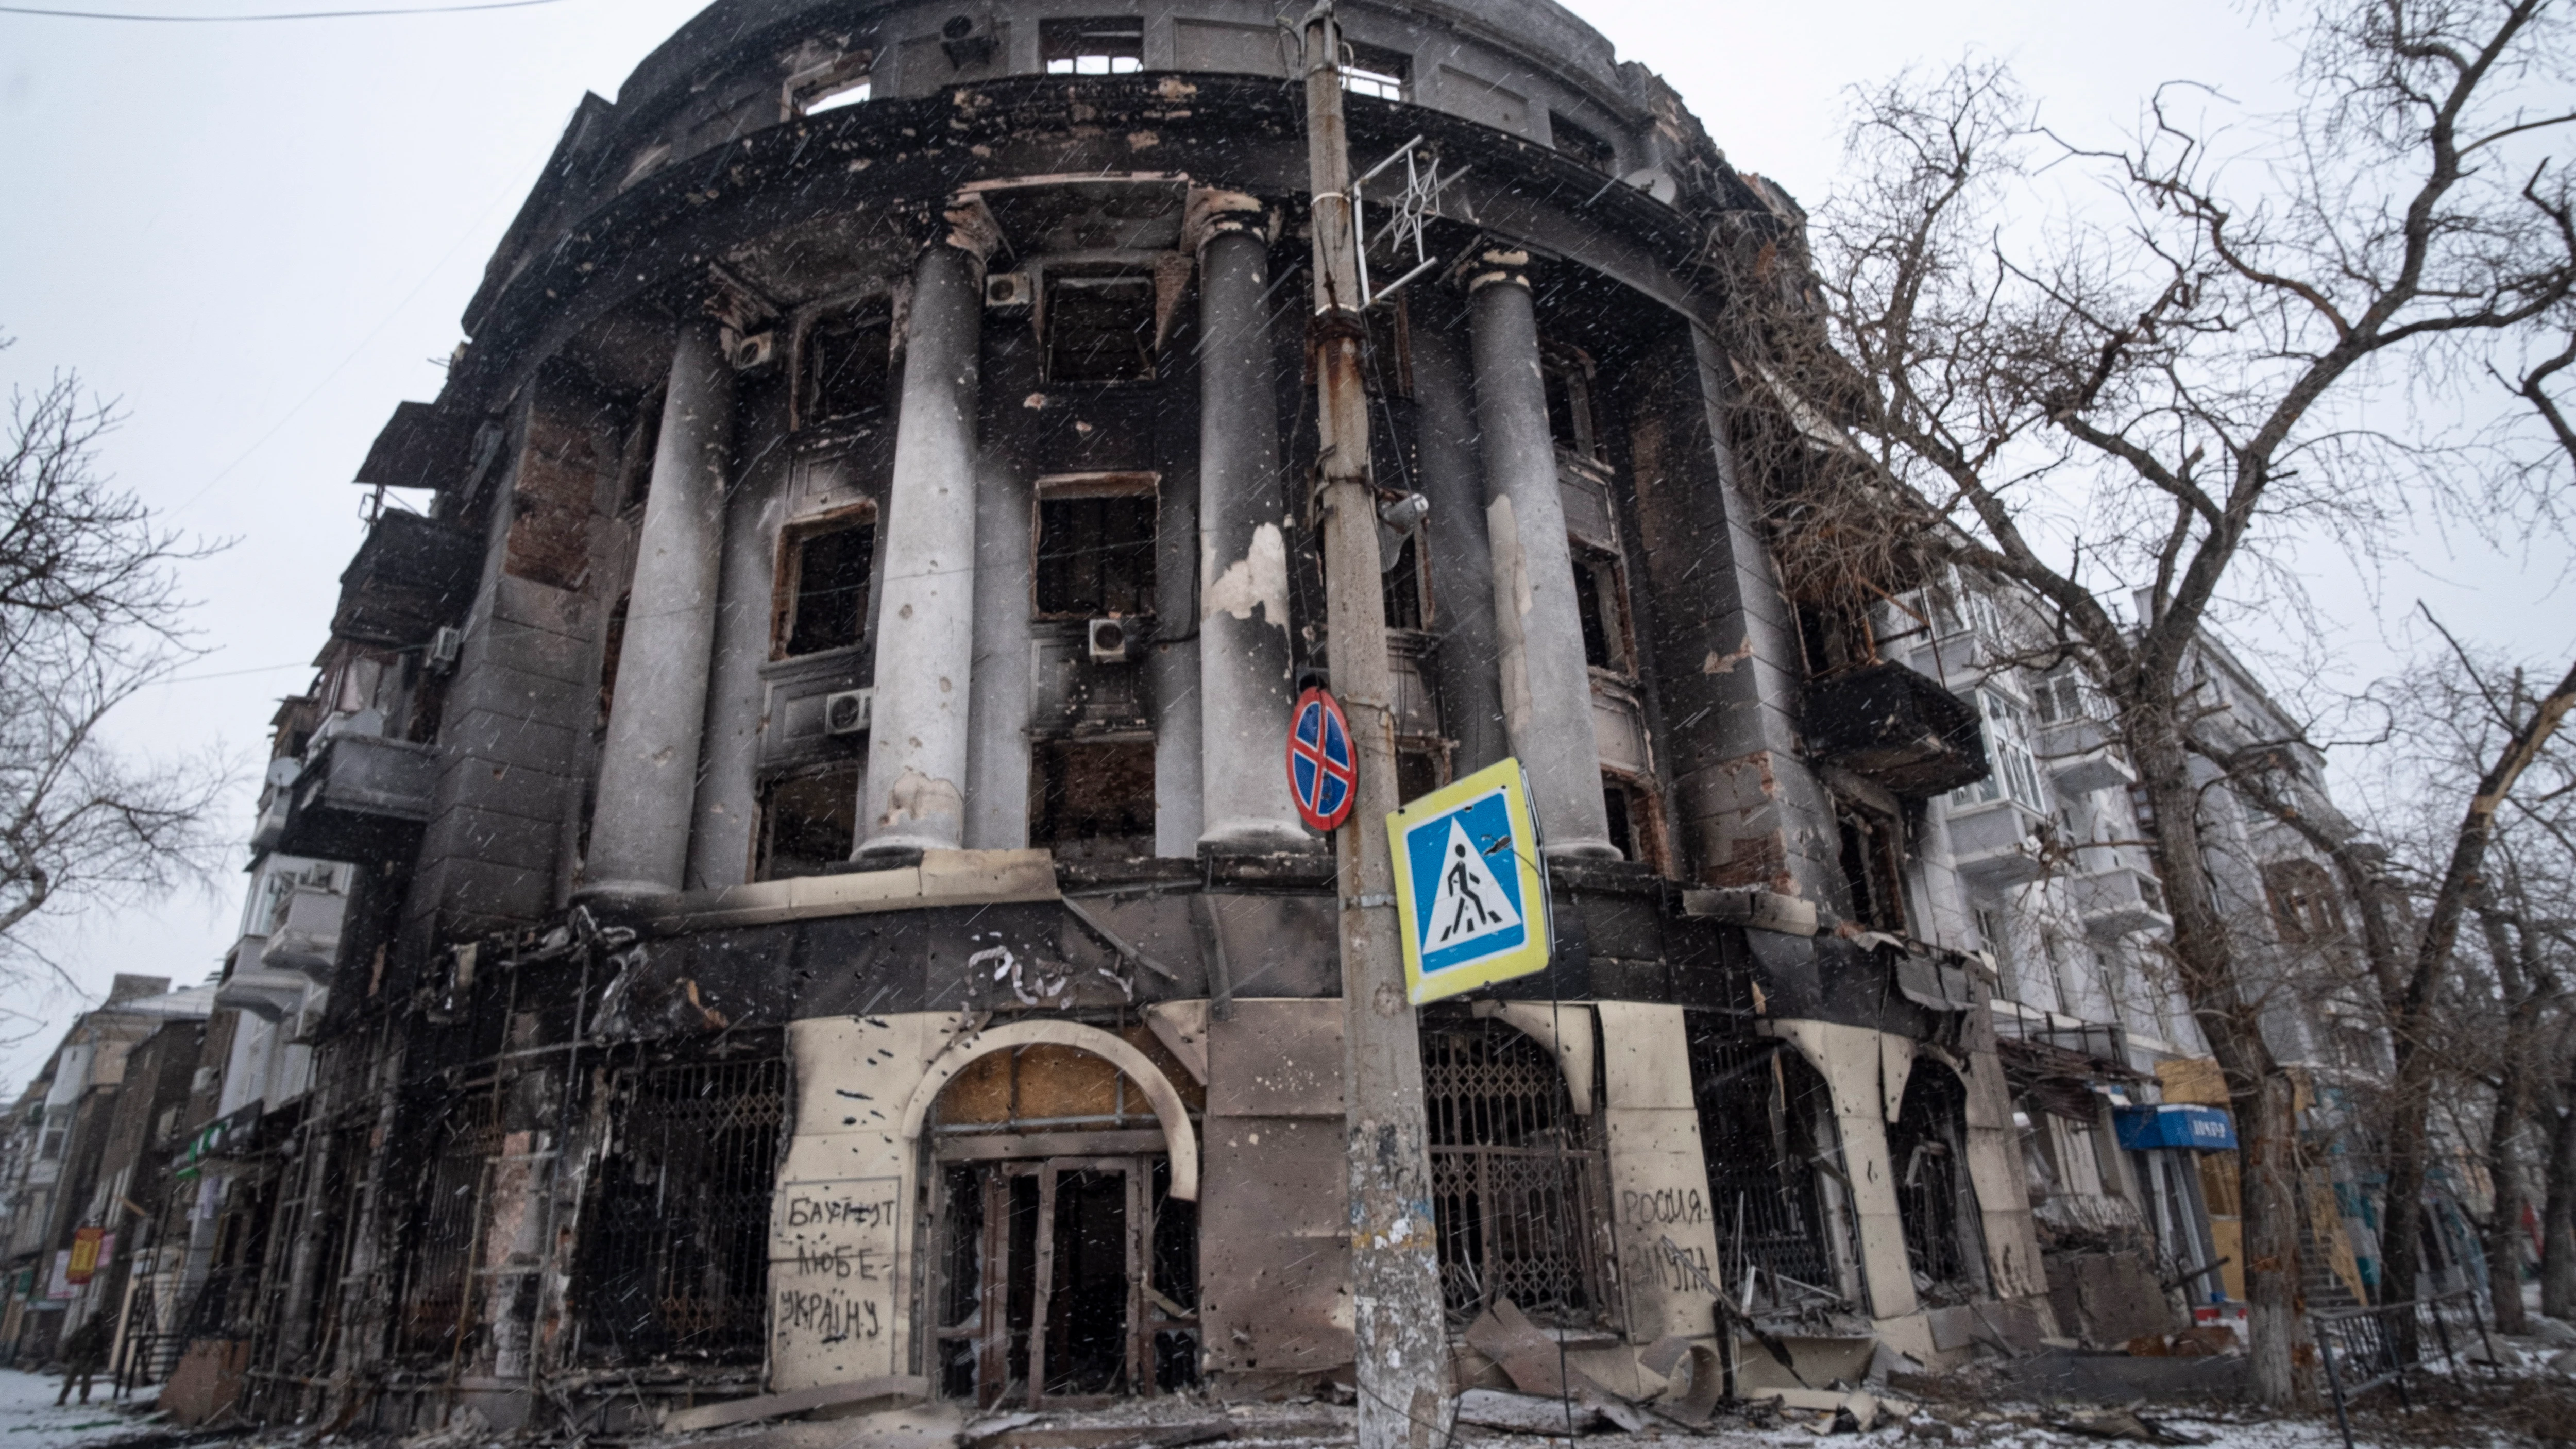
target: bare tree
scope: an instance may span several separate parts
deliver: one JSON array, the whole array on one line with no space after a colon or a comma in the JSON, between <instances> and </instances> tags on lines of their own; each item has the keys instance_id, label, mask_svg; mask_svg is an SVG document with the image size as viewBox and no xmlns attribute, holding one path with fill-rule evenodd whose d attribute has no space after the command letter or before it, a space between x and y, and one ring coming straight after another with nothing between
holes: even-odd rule
<instances>
[{"instance_id":1,"label":"bare tree","mask_svg":"<svg viewBox=\"0 0 2576 1449\"><path fill-rule=\"evenodd\" d=\"M212 760L138 761L112 748L102 733L109 714L196 652L188 644L176 568L209 551L156 522L142 500L113 486L98 472L97 444L118 420L111 408L87 396L75 376L59 375L38 392L13 392L5 453L0 453L0 717L0 980L49 962L27 938L31 923L86 905L162 892L211 865L220 852L206 819L228 782Z\"/></svg>"},{"instance_id":2,"label":"bare tree","mask_svg":"<svg viewBox=\"0 0 2576 1449\"><path fill-rule=\"evenodd\" d=\"M1855 184L1799 228L1721 230L1712 260L1745 303L1728 345L1748 373L1739 436L1794 588L1869 587L1923 561L1951 561L2019 584L2052 611L2064 645L2100 681L2152 812L2150 849L2168 895L2174 968L2226 1078L2239 1123L2254 1383L2267 1403L2302 1400L2293 1081L2263 1035L2262 1011L2213 886L2191 756L2196 722L2212 705L2185 669L2216 606L2299 599L2286 552L2323 531L2368 546L2427 479L2442 436L2401 434L2403 410L2369 406L2408 386L2443 384L2511 350L2576 291L2576 213L2561 169L2504 163L2569 119L2524 105L2571 53L2551 0L2343 0L2309 16L2302 106L2277 138L2245 144L2185 113L2199 91L2159 92L2135 141L2110 152L2067 145L2040 128L2000 67L1966 67L1929 82L1907 78L1868 98L1854 136ZM2061 203L2031 178L2039 162L2100 179L2110 208Z\"/></svg>"}]
</instances>

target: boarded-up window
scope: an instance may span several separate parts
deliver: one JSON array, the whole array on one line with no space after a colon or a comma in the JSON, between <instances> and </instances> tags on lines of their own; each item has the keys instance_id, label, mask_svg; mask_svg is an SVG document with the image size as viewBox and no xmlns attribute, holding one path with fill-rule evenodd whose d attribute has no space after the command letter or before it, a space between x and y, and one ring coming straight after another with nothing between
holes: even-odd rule
<instances>
[{"instance_id":1,"label":"boarded-up window","mask_svg":"<svg viewBox=\"0 0 2576 1449\"><path fill-rule=\"evenodd\" d=\"M792 528L783 534L775 604L775 657L782 659L853 646L860 643L866 628L876 533L872 515Z\"/></svg>"},{"instance_id":2,"label":"boarded-up window","mask_svg":"<svg viewBox=\"0 0 2576 1449\"><path fill-rule=\"evenodd\" d=\"M762 791L757 879L768 880L823 873L844 866L855 850L861 768L855 764L787 776L769 782Z\"/></svg>"},{"instance_id":3,"label":"boarded-up window","mask_svg":"<svg viewBox=\"0 0 2576 1449\"><path fill-rule=\"evenodd\" d=\"M1150 742L1042 741L1033 749L1030 845L1053 847L1059 854L1114 858L1152 855L1155 821L1154 744Z\"/></svg>"}]
</instances>

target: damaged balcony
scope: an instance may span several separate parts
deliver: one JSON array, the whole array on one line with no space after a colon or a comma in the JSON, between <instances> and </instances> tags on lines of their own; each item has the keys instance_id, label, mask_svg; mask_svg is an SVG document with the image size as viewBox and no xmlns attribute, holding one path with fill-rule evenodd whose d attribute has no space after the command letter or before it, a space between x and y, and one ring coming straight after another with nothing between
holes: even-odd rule
<instances>
[{"instance_id":1,"label":"damaged balcony","mask_svg":"<svg viewBox=\"0 0 2576 1449\"><path fill-rule=\"evenodd\" d=\"M1955 869L1975 887L1990 891L2028 883L2043 874L2041 833L2048 819L2015 800L2008 798L1952 810L1946 822Z\"/></svg>"},{"instance_id":2,"label":"damaged balcony","mask_svg":"<svg viewBox=\"0 0 2576 1449\"><path fill-rule=\"evenodd\" d=\"M338 733L319 740L291 784L284 787L287 811L274 848L283 853L318 859L373 864L398 861L409 856L429 818L437 759L429 746L358 733Z\"/></svg>"},{"instance_id":3,"label":"damaged balcony","mask_svg":"<svg viewBox=\"0 0 2576 1449\"><path fill-rule=\"evenodd\" d=\"M1899 795L1919 798L1937 795L1984 779L1990 771L1975 709L1932 679L1902 665L1879 662L1820 680L1810 686L1805 701L1805 732L1813 757L1874 780Z\"/></svg>"},{"instance_id":4,"label":"damaged balcony","mask_svg":"<svg viewBox=\"0 0 2576 1449\"><path fill-rule=\"evenodd\" d=\"M379 515L341 579L342 592L332 625L334 636L365 644L401 649L427 643L440 628L454 622L471 600L482 569L483 544L474 534L417 514L388 510Z\"/></svg>"},{"instance_id":5,"label":"damaged balcony","mask_svg":"<svg viewBox=\"0 0 2576 1449\"><path fill-rule=\"evenodd\" d=\"M2170 930L2172 922L2159 881L2151 872L2124 861L2073 878L2072 884L2077 910L2089 935L2106 940L2147 930Z\"/></svg>"}]
</instances>

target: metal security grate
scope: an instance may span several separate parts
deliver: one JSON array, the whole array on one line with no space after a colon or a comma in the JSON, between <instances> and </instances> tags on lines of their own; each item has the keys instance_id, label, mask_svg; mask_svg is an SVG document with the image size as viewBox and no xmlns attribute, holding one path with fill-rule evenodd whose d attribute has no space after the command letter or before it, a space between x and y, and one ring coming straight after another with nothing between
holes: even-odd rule
<instances>
[{"instance_id":1,"label":"metal security grate","mask_svg":"<svg viewBox=\"0 0 2576 1449\"><path fill-rule=\"evenodd\" d=\"M1605 1257L1593 1227L1608 1220L1599 1193L1605 1177L1601 1154L1572 1105L1562 1074L1546 1048L1507 1025L1484 1021L1471 1026L1425 1031L1422 1045L1435 1214L1445 1301L1451 1314L1469 1319L1504 1296L1529 1313L1569 1324L1606 1321L1611 1302Z\"/></svg>"},{"instance_id":2,"label":"metal security grate","mask_svg":"<svg viewBox=\"0 0 2576 1449\"><path fill-rule=\"evenodd\" d=\"M452 1352L467 1325L471 1259L489 1164L498 1147L499 1131L486 1121L486 1105L477 1094L442 1126L411 1254L409 1291L405 1294L400 1334L404 1350L412 1352ZM328 1204L311 1204L317 1213L328 1213Z\"/></svg>"},{"instance_id":3,"label":"metal security grate","mask_svg":"<svg viewBox=\"0 0 2576 1449\"><path fill-rule=\"evenodd\" d=\"M779 1057L675 1063L628 1070L614 1083L619 1121L614 1152L601 1167L590 1215L582 1314L588 1350L624 1359L677 1358L717 1362L758 1361L764 1346L768 1219L786 1103L787 1063Z\"/></svg>"},{"instance_id":4,"label":"metal security grate","mask_svg":"<svg viewBox=\"0 0 2576 1449\"><path fill-rule=\"evenodd\" d=\"M1830 1253L1817 1185L1817 1125L1826 1111L1823 1081L1779 1041L1711 1036L1693 1037L1689 1051L1724 1283L1740 1283L1747 1266L1804 1287L1834 1293L1838 1278Z\"/></svg>"}]
</instances>

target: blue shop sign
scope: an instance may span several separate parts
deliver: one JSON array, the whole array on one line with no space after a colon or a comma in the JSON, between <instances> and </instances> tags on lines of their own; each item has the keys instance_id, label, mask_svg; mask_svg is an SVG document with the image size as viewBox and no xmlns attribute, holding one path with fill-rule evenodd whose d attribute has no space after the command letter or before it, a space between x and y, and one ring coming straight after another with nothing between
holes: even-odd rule
<instances>
[{"instance_id":1,"label":"blue shop sign","mask_svg":"<svg viewBox=\"0 0 2576 1449\"><path fill-rule=\"evenodd\" d=\"M2221 1110L2204 1106L2167 1105L2150 1107L2127 1107L2114 1110L2119 1146L2133 1150L2165 1148L2216 1151L2234 1150L2238 1144L2229 1115Z\"/></svg>"}]
</instances>

